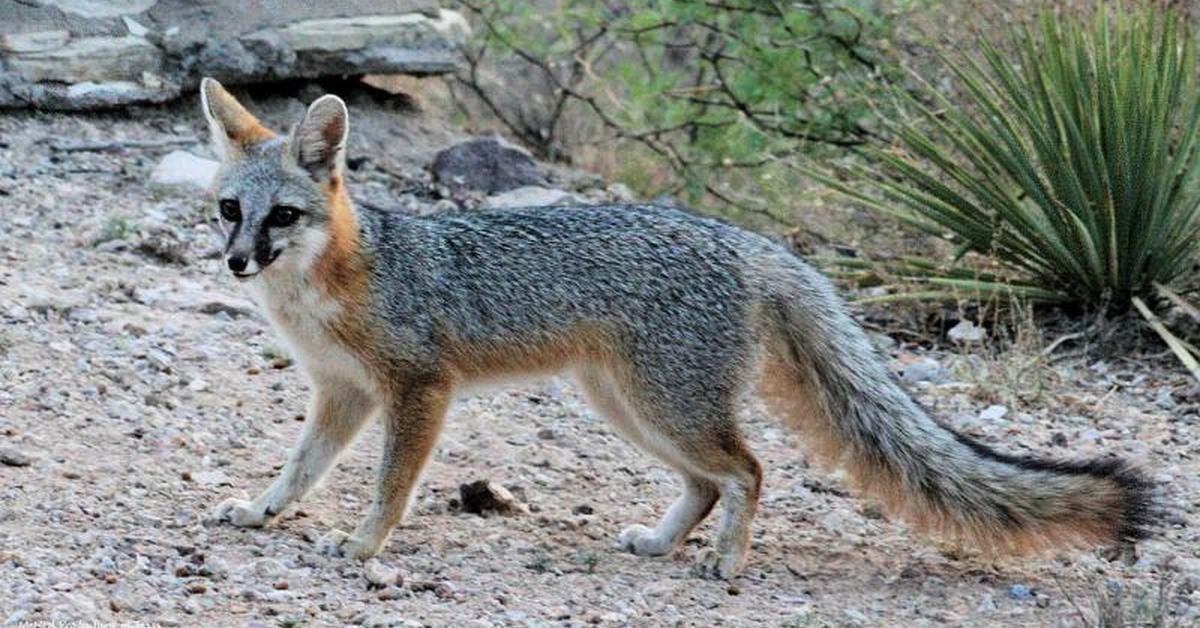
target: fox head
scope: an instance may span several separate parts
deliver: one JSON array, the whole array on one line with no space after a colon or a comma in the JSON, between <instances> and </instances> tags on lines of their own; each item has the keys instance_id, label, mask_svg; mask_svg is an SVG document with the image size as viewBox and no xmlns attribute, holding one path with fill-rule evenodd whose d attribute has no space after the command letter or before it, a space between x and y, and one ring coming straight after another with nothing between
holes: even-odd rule
<instances>
[{"instance_id":1,"label":"fox head","mask_svg":"<svg viewBox=\"0 0 1200 628\"><path fill-rule=\"evenodd\" d=\"M349 211L344 201L344 154L348 131L348 112L343 100L330 94L313 101L303 118L287 136L279 136L265 127L214 79L204 78L201 84L202 109L210 129L212 146L222 163L214 186L220 225L225 236L224 255L229 270L240 279L250 279L271 268L302 268L312 263L323 248L338 217L334 213Z\"/></svg>"}]
</instances>

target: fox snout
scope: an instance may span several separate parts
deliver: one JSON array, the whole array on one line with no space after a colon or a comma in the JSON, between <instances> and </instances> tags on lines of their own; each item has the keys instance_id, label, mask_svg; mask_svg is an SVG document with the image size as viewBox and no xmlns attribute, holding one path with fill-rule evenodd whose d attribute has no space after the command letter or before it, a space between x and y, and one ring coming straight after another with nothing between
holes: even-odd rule
<instances>
[{"instance_id":1,"label":"fox snout","mask_svg":"<svg viewBox=\"0 0 1200 628\"><path fill-rule=\"evenodd\" d=\"M267 229L249 230L245 224L239 223L232 226L225 254L226 263L230 271L239 278L247 278L255 275L264 270L279 257L283 250L283 243L273 241Z\"/></svg>"},{"instance_id":2,"label":"fox snout","mask_svg":"<svg viewBox=\"0 0 1200 628\"><path fill-rule=\"evenodd\" d=\"M238 255L227 256L226 259L228 266L235 274L244 273L250 260L244 256Z\"/></svg>"},{"instance_id":3,"label":"fox snout","mask_svg":"<svg viewBox=\"0 0 1200 628\"><path fill-rule=\"evenodd\" d=\"M247 278L259 273L278 257L280 251L273 251L266 259L262 259L253 253L249 255L238 253L231 253L226 255L226 262L228 267L233 274L240 278Z\"/></svg>"}]
</instances>

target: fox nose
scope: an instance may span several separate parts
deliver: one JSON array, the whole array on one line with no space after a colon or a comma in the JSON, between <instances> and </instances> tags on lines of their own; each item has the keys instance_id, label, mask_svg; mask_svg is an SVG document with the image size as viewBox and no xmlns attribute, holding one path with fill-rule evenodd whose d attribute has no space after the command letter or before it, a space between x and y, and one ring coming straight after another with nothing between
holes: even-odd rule
<instances>
[{"instance_id":1,"label":"fox nose","mask_svg":"<svg viewBox=\"0 0 1200 628\"><path fill-rule=\"evenodd\" d=\"M238 273L242 272L246 269L248 261L246 257L234 255L227 258L227 262L228 266L233 272Z\"/></svg>"}]
</instances>

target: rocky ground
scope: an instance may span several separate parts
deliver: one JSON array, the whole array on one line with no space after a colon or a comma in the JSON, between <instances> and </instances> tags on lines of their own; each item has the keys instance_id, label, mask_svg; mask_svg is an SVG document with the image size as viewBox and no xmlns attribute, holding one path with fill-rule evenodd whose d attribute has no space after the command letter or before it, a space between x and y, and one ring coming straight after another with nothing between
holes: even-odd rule
<instances>
[{"instance_id":1,"label":"rocky ground","mask_svg":"<svg viewBox=\"0 0 1200 628\"><path fill-rule=\"evenodd\" d=\"M1071 552L1034 560L991 562L963 548L925 542L881 517L876 506L847 495L842 482L808 465L800 443L751 403L745 430L767 468L764 499L754 527L752 559L743 576L728 585L690 576L691 554L710 540L711 522L696 532L685 548L661 560L619 553L613 543L625 524L655 520L675 496L674 477L609 431L566 381L552 380L471 396L456 406L409 516L378 561L365 565L319 556L312 542L331 526L350 530L369 500L378 439L373 427L345 457L324 486L276 525L260 530L203 526L200 518L223 497L261 490L276 472L301 427L308 385L250 304L220 267L211 204L194 188L150 184L153 166L173 148L204 156L202 123L194 101L164 107L83 116L12 113L0 116L0 592L0 621L142 621L170 625L498 625L1077 626L1094 624L1098 599L1123 599L1125 611L1164 609L1180 625L1197 625L1200 609L1200 390L1165 359L1100 358L1077 351L1073 341L993 356L960 328L961 346L930 350L910 343L910 334L878 335L910 389L939 415L1007 451L1069 457L1119 453L1149 468L1170 508L1158 537L1141 545L1135 558L1110 562L1098 552ZM417 212L482 202L482 195L435 184L424 170L437 150L463 140L442 119L375 97L352 98L351 180L363 201ZM528 511L502 517L461 512L458 487L481 478L506 486ZM299 115L311 90L249 99L279 128ZM587 176L542 170L549 183L584 200L625 196ZM78 150L85 142L133 142L126 147ZM535 187L524 194L565 194Z\"/></svg>"}]
</instances>

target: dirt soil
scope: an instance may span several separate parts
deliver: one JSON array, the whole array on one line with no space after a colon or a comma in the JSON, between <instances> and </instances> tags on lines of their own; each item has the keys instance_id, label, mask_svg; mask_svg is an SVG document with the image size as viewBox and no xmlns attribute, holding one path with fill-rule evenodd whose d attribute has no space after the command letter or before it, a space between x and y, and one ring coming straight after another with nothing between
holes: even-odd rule
<instances>
[{"instance_id":1,"label":"dirt soil","mask_svg":"<svg viewBox=\"0 0 1200 628\"><path fill-rule=\"evenodd\" d=\"M884 520L877 506L846 494L843 481L807 464L801 441L749 402L744 429L767 470L748 569L732 584L692 577L690 556L712 538L712 523L705 524L682 549L663 559L638 558L615 549L616 536L626 524L653 522L676 496L677 482L669 471L621 440L582 401L569 381L555 379L475 394L456 405L408 517L372 568L398 570L402 581L381 587L368 581L361 563L318 556L313 541L331 527L351 530L371 498L379 432L368 429L321 488L275 524L259 530L203 526L202 516L226 496L260 491L273 478L301 429L308 385L254 307L221 267L212 204L200 192L159 189L147 184L152 166L173 147L204 154L202 143L96 151L57 151L52 145L84 141L155 140L205 134L197 105L190 103L88 116L8 112L0 120L0 622L89 620L187 625L319 625L946 626L1080 626L1093 621L1097 596L1124 597L1126 608L1162 606L1185 627L1200 619L1200 390L1166 360L1105 359L1070 351L1070 341L1049 354L991 354L982 348L919 349L904 335L878 337L918 398L945 420L1009 452L1072 458L1115 453L1137 461L1159 482L1168 512L1157 537L1140 545L1136 556L1109 562L1100 551L1071 551L1036 559L993 561L966 549L912 537L903 524ZM361 96L352 100L351 181L366 202L421 211L447 206L421 169L436 150L462 138L443 118ZM455 509L460 484L485 478L509 488L530 512L484 518ZM250 99L279 128L298 118L308 91ZM587 186L563 175L562 185Z\"/></svg>"}]
</instances>

